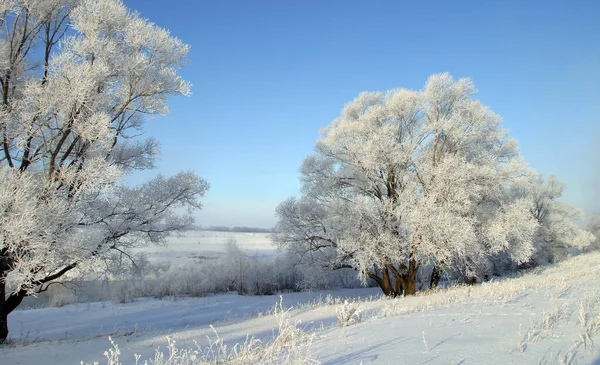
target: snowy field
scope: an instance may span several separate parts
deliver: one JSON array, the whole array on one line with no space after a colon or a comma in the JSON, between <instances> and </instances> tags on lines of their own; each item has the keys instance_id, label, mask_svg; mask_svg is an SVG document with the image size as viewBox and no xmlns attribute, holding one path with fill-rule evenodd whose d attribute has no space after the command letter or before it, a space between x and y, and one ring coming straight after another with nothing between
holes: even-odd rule
<instances>
[{"instance_id":1,"label":"snowy field","mask_svg":"<svg viewBox=\"0 0 600 365\"><path fill-rule=\"evenodd\" d=\"M489 282L478 286L458 286L414 297L393 299L379 298L376 289L339 290L313 293L290 293L282 295L283 307L292 309L287 313L288 321L306 333L303 343L294 337L288 340L291 347L312 342L305 358L306 363L335 364L600 364L600 280L600 254L595 253L573 258L556 266L531 272L522 277ZM277 319L272 310L280 296L241 296L229 294L197 298L170 300L140 299L132 303L122 304L107 302L70 305L64 307L15 311L9 316L11 344L0 348L0 364L53 364L106 363L102 353L110 347L109 334L121 350L120 361L124 364L135 364L134 354L140 354L142 360L153 357L157 347L165 348L168 336L176 341L176 346L181 349L190 347L204 349L208 342L207 336L214 339L213 327L227 345L244 342L249 334L267 343L277 334ZM345 309L357 308L361 311L345 326L340 326L339 313L345 306L340 298L350 299Z\"/></svg>"},{"instance_id":2,"label":"snowy field","mask_svg":"<svg viewBox=\"0 0 600 365\"><path fill-rule=\"evenodd\" d=\"M145 252L150 260L154 262L169 262L174 267L181 266L199 261L206 257L214 257L224 252L226 244L231 240L235 241L239 247L243 248L248 255L265 256L272 256L276 254L277 250L270 238L270 234L264 233L218 232L214 231L186 231L180 236L172 236L167 239L168 243L166 246L153 246L145 248L141 251Z\"/></svg>"}]
</instances>

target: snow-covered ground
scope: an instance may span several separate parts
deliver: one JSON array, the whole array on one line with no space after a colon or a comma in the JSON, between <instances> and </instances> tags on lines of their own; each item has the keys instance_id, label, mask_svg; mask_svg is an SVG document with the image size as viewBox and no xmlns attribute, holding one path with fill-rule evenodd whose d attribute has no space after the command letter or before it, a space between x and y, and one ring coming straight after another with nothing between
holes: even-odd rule
<instances>
[{"instance_id":1,"label":"snow-covered ground","mask_svg":"<svg viewBox=\"0 0 600 365\"><path fill-rule=\"evenodd\" d=\"M310 349L311 358L323 364L600 364L600 333L600 253L576 257L553 267L533 272L519 278L499 280L472 287L459 286L409 298L350 300L349 307L361 307L360 321L345 327L339 327L336 309L343 307L338 297L355 298L360 295L367 297L378 294L374 289L343 290L315 293L289 293L282 296L284 306L293 308L289 313L290 321L305 331L316 334ZM229 294L198 298L167 300L141 299L132 303L120 304L108 302L72 305L56 308L15 311L9 317L11 345L0 347L0 364L54 364L105 363L102 353L111 346L106 337L110 334L121 350L120 361L124 364L135 363L133 353L141 354L143 359L151 357L158 346L165 347L167 335L174 339L178 348L195 347L194 340L202 347L207 343L207 336L215 337L211 325L228 344L244 342L248 333L264 341L271 340L278 323L269 309L279 300L279 296L252 297Z\"/></svg>"},{"instance_id":2,"label":"snow-covered ground","mask_svg":"<svg viewBox=\"0 0 600 365\"><path fill-rule=\"evenodd\" d=\"M270 234L262 233L225 232L209 231L187 231L178 236L172 236L167 239L168 242L166 246L154 246L146 247L140 250L146 253L149 259L155 262L169 262L173 266L181 266L201 260L205 257L213 257L225 252L226 243L233 239L239 247L243 248L248 255L269 256L275 255L277 251L270 238Z\"/></svg>"}]
</instances>

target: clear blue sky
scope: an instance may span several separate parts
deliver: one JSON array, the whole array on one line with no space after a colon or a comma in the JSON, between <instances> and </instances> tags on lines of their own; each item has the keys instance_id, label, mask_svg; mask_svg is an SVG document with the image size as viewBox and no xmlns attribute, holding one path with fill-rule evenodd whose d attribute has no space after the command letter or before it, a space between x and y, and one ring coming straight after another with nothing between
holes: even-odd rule
<instances>
[{"instance_id":1,"label":"clear blue sky","mask_svg":"<svg viewBox=\"0 0 600 365\"><path fill-rule=\"evenodd\" d=\"M240 225L270 227L275 223L274 210L280 201L299 192L298 169L304 157L312 152L320 129L335 119L343 105L362 91L385 90L400 87L420 89L431 73L449 72L455 77L471 77L479 90L478 98L503 117L505 126L518 141L523 155L532 166L546 175L555 174L568 185L565 200L587 212L600 210L600 1L588 0L561 1L543 0L506 1L496 0L470 1L252 1L124 0L126 5L191 45L190 63L181 74L193 84L193 96L174 98L170 101L171 113L147 123L147 134L158 138L162 146L162 157L157 170L142 173L131 179L139 182L160 172L171 175L181 170L194 170L213 185L204 200L204 210L197 216L200 225Z\"/></svg>"}]
</instances>

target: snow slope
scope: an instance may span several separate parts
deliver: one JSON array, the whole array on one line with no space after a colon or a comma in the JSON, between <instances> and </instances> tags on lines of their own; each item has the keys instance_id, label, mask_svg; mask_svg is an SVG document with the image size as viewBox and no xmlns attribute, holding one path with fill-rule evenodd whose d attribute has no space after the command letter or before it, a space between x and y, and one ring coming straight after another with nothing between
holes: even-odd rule
<instances>
[{"instance_id":1,"label":"snow slope","mask_svg":"<svg viewBox=\"0 0 600 365\"><path fill-rule=\"evenodd\" d=\"M376 294L373 289L349 290L315 293L292 293L283 295L283 305L294 307L289 313L292 321L305 331L316 331L311 350L311 358L323 364L586 364L600 364L600 347L594 345L600 338L600 254L595 253L573 258L556 266L530 273L522 277L495 281L472 287L459 286L409 298L361 300L348 305L361 307L361 321L346 327L337 326L336 308L342 307L336 296L351 298ZM214 336L211 324L228 344L243 342L249 333L264 341L272 339L277 323L269 309L280 299L276 296L252 297L231 294L173 301L144 299L129 304L95 303L15 312L9 316L12 344L0 348L0 364L70 364L104 362L102 352L111 346L106 337L110 334L121 350L120 360L125 364L134 363L133 353L141 354L143 359L151 357L158 346L165 347L167 334L176 340L179 348L194 346L195 339L201 347L207 343L206 336Z\"/></svg>"}]
</instances>

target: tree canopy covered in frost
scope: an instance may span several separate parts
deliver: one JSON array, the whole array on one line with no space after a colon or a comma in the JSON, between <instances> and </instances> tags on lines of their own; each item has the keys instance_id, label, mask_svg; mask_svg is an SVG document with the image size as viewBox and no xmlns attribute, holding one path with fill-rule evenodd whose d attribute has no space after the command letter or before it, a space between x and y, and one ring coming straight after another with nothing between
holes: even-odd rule
<instances>
[{"instance_id":1,"label":"tree canopy covered in frost","mask_svg":"<svg viewBox=\"0 0 600 365\"><path fill-rule=\"evenodd\" d=\"M463 271L466 276L475 277L496 256L505 256L517 265L528 262L537 250L546 250L539 245L563 245L575 240L580 247L590 242L590 236L583 233L572 224L572 208L558 202L520 157L516 143L502 127L500 117L474 98L475 88L469 79L454 80L449 74L431 75L422 91L399 89L386 92L362 93L344 107L339 117L323 130L314 155L308 156L301 167L302 196L283 201L277 209L278 221L275 238L278 244L331 268L350 267L358 269L363 278L375 279L386 295L415 294L417 270L425 266L432 266L432 284L436 284L442 270L451 266ZM534 214L535 204L543 206L544 213Z\"/></svg>"},{"instance_id":2,"label":"tree canopy covered in frost","mask_svg":"<svg viewBox=\"0 0 600 365\"><path fill-rule=\"evenodd\" d=\"M579 210L572 206L563 202L558 201L565 189L565 185L554 176L545 179L541 176L535 176L531 185L530 191L530 195L533 201L533 206L531 210L539 225L536 237L538 250L541 253L551 257L560 257L564 252L564 248L571 247L581 250L589 246L595 239L593 233L593 229L583 230L578 226L576 222L582 219L583 215ZM539 254L535 259L540 259Z\"/></svg>"},{"instance_id":3,"label":"tree canopy covered in frost","mask_svg":"<svg viewBox=\"0 0 600 365\"><path fill-rule=\"evenodd\" d=\"M591 248L596 250L600 249L600 214L596 213L597 214L592 215L589 220L587 226L587 230L593 234L595 235L595 239Z\"/></svg>"},{"instance_id":4,"label":"tree canopy covered in frost","mask_svg":"<svg viewBox=\"0 0 600 365\"><path fill-rule=\"evenodd\" d=\"M46 285L65 274L80 274L105 267L105 259L112 254L128 255L131 248L162 242L169 233L184 228L193 222L189 210L175 212L176 207L201 208L198 198L208 189L208 183L189 171L170 177L160 176L140 186L126 187L119 184L123 176L134 171L152 168L159 152L157 140L137 138L148 116L167 113L167 97L171 95L188 95L190 87L177 73L186 60L189 47L162 29L126 9L119 0L7 0L0 3L0 85L1 89L0 124L0 315L0 341L6 338L6 315L18 305L23 297L44 289Z\"/></svg>"}]
</instances>

